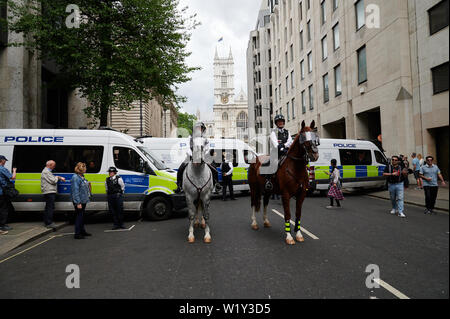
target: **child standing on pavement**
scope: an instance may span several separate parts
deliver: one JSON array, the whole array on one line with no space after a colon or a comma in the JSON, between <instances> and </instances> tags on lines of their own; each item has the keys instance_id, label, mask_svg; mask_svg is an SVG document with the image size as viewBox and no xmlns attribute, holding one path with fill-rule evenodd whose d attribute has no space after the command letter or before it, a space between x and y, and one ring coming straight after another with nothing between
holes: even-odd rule
<instances>
[{"instance_id":1,"label":"child standing on pavement","mask_svg":"<svg viewBox=\"0 0 450 319\"><path fill-rule=\"evenodd\" d=\"M335 200L338 208L341 208L340 201L345 199L344 198L341 188L340 177L340 172L338 168L337 167L337 160L332 158L331 163L331 171L326 173L330 176L330 184L329 189L328 196L330 199L330 205L325 208L330 209L334 208L334 200Z\"/></svg>"}]
</instances>

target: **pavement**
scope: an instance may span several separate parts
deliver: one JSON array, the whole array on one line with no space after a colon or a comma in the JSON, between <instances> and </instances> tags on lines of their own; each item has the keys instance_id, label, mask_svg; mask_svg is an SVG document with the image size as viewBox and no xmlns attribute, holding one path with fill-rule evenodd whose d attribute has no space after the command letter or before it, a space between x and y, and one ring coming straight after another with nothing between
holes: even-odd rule
<instances>
[{"instance_id":1,"label":"pavement","mask_svg":"<svg viewBox=\"0 0 450 319\"><path fill-rule=\"evenodd\" d=\"M23 222L16 222L7 224L13 228L8 233L4 235L0 235L0 256L1 256L29 242L33 241L53 232L55 230L48 229L44 226L42 222L28 221ZM68 224L67 222L55 222L57 230L62 228Z\"/></svg>"},{"instance_id":2,"label":"pavement","mask_svg":"<svg viewBox=\"0 0 450 319\"><path fill-rule=\"evenodd\" d=\"M417 190L415 185L410 185L410 187L405 190L405 195L404 202L408 204L416 205L418 206L425 207L425 196L423 190ZM449 212L449 187L447 186L443 187L439 185L439 190L436 202L435 209ZM370 196L388 200L390 200L390 196L388 190L384 191L379 191L366 193Z\"/></svg>"},{"instance_id":3,"label":"pavement","mask_svg":"<svg viewBox=\"0 0 450 319\"><path fill-rule=\"evenodd\" d=\"M271 299L288 298L351 299L449 298L449 214L439 212L435 215L423 215L423 209L414 205L407 205L407 218L403 219L389 214L391 205L385 200L367 196L347 195L342 209L327 210L328 200L322 197L307 197L303 207L302 225L305 242L288 247L284 241L284 220L276 212L284 212L279 201L270 201L269 216L272 228L263 228L261 213L256 217L261 228L257 232L251 229L250 197L241 197L236 201L223 202L215 199L211 204L211 224L212 244L205 244L202 240L204 230L195 230L196 240L194 244L187 244L188 224L186 213L163 222L126 220L130 230L122 232L110 232L111 224L108 218L97 215L88 219L87 229L93 236L83 240L74 240L68 227L12 251L0 258L0 298L169 298L188 299L192 298ZM69 265L75 265L79 268L80 288L67 289L66 280L70 279ZM365 286L371 275L371 269L379 269L378 288Z\"/></svg>"}]
</instances>

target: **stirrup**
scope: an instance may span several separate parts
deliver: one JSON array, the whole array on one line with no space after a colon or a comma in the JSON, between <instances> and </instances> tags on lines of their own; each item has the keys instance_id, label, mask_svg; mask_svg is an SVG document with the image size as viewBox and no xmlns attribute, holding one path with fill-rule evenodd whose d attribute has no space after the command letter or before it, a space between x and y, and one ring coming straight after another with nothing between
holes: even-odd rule
<instances>
[{"instance_id":1,"label":"stirrup","mask_svg":"<svg viewBox=\"0 0 450 319\"><path fill-rule=\"evenodd\" d=\"M221 183L217 183L214 185L214 189L216 192L220 192L222 189L222 185L219 184Z\"/></svg>"}]
</instances>

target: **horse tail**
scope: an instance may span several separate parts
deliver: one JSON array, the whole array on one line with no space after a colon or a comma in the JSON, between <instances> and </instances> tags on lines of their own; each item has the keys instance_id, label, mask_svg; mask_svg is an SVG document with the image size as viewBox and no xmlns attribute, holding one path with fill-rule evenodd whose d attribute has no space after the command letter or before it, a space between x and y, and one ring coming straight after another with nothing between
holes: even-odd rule
<instances>
[{"instance_id":1,"label":"horse tail","mask_svg":"<svg viewBox=\"0 0 450 319\"><path fill-rule=\"evenodd\" d=\"M250 188L251 196L251 207L255 207L255 210L258 211L260 210L261 204L260 202L261 194L260 186L258 182L257 173L257 163L252 163L249 168L248 175L248 179Z\"/></svg>"}]
</instances>

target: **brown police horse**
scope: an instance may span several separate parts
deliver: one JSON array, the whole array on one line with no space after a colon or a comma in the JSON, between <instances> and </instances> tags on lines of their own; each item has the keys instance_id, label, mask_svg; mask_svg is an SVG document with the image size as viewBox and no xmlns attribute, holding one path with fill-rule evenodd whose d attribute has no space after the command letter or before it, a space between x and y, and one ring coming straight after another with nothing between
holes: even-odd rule
<instances>
[{"instance_id":1,"label":"brown police horse","mask_svg":"<svg viewBox=\"0 0 450 319\"><path fill-rule=\"evenodd\" d=\"M271 194L276 194L281 195L283 204L285 221L286 241L287 245L294 245L295 241L291 234L291 224L290 199L295 196L296 202L296 219L294 231L296 240L300 243L304 241L300 226L302 204L303 204L308 189L309 181L309 176L307 166L309 161L314 162L318 160L319 156L317 147L320 143L314 120L308 128L303 120L301 130L295 139L288 152L278 169L272 178L273 190L269 191L265 190L265 186L266 178L260 174L260 168L264 161L261 157L256 158L256 163L251 163L248 174L248 178L251 194L252 218L252 227L255 231L259 229L256 219L255 213L260 211L261 201L261 196L264 196L264 228L272 227L267 216L267 208Z\"/></svg>"}]
</instances>

